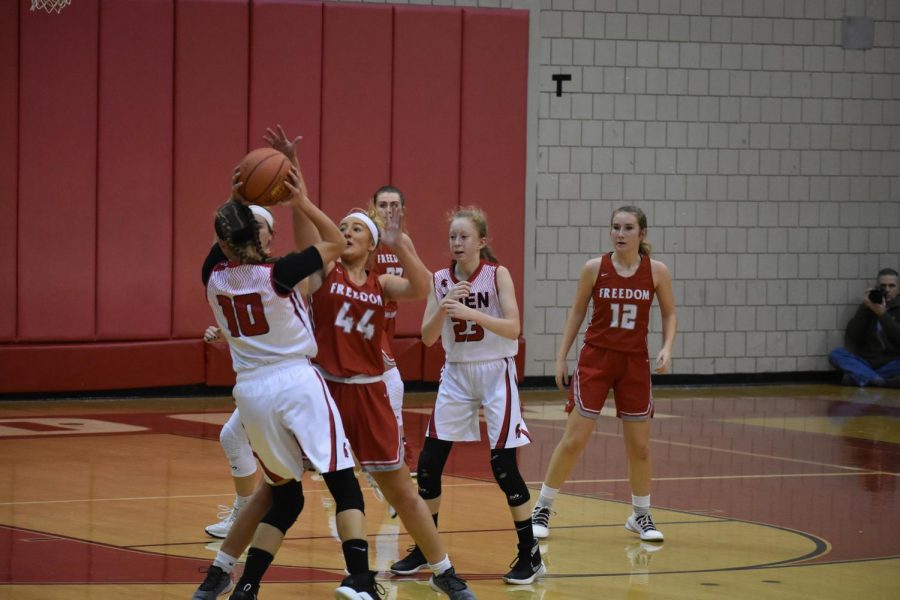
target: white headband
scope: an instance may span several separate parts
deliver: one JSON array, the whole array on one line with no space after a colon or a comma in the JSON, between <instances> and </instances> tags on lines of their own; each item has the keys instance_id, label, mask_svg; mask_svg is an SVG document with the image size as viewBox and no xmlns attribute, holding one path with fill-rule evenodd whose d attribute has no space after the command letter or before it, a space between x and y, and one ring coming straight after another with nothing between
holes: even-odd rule
<instances>
[{"instance_id":1,"label":"white headband","mask_svg":"<svg viewBox=\"0 0 900 600\"><path fill-rule=\"evenodd\" d=\"M270 211L263 207L256 205L250 205L250 209L254 215L261 217L265 220L269 227L270 231L274 231L274 216Z\"/></svg>"},{"instance_id":2,"label":"white headband","mask_svg":"<svg viewBox=\"0 0 900 600\"><path fill-rule=\"evenodd\" d=\"M365 224L368 228L376 245L379 243L379 234L377 226L369 216L361 212L352 212L343 218L341 222L342 223L348 219L353 218L357 219Z\"/></svg>"}]
</instances>

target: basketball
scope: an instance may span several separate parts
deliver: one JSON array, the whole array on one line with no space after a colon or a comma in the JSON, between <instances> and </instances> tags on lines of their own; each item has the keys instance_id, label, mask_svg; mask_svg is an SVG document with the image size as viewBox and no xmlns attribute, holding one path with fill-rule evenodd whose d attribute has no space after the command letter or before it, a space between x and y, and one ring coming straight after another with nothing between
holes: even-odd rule
<instances>
[{"instance_id":1,"label":"basketball","mask_svg":"<svg viewBox=\"0 0 900 600\"><path fill-rule=\"evenodd\" d=\"M241 161L239 165L239 179L243 184L240 191L247 202L263 206L268 206L276 204L287 198L290 192L283 181L290 171L292 165L285 155L278 151L271 148L259 148L248 153Z\"/></svg>"}]
</instances>

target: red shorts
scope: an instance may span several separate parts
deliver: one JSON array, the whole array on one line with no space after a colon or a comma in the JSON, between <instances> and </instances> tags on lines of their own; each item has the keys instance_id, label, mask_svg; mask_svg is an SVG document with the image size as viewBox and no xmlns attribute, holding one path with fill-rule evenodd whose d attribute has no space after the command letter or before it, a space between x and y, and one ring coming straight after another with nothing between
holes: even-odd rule
<instances>
[{"instance_id":1,"label":"red shorts","mask_svg":"<svg viewBox=\"0 0 900 600\"><path fill-rule=\"evenodd\" d=\"M644 420L653 415L649 359L645 354L624 353L608 349L583 346L571 385L566 411L570 412L576 406L580 415L594 419L598 418L606 400L609 390L613 389L615 394L616 416L625 420Z\"/></svg>"},{"instance_id":2,"label":"red shorts","mask_svg":"<svg viewBox=\"0 0 900 600\"><path fill-rule=\"evenodd\" d=\"M398 425L390 404L385 384L381 381L361 384L339 382L327 380L327 384L342 419L346 436L357 459L364 471L388 471L400 468L402 464L402 447Z\"/></svg>"}]
</instances>

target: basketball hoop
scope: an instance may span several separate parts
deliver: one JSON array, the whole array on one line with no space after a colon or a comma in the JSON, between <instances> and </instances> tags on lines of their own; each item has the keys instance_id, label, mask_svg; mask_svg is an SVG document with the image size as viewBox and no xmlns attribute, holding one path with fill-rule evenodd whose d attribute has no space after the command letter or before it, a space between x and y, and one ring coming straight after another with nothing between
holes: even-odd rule
<instances>
[{"instance_id":1,"label":"basketball hoop","mask_svg":"<svg viewBox=\"0 0 900 600\"><path fill-rule=\"evenodd\" d=\"M59 13L64 8L70 4L72 0L31 0L31 11L39 10L43 10L48 13Z\"/></svg>"}]
</instances>

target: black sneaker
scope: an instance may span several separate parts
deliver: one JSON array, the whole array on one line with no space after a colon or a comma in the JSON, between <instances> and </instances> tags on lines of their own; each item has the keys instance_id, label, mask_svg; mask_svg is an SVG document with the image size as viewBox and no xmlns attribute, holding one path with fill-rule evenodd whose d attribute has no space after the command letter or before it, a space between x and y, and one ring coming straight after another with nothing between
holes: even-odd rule
<instances>
[{"instance_id":1,"label":"black sneaker","mask_svg":"<svg viewBox=\"0 0 900 600\"><path fill-rule=\"evenodd\" d=\"M393 574L400 575L408 575L413 574L428 566L427 560L417 545L407 548L408 555L404 558L392 564L390 569Z\"/></svg>"},{"instance_id":2,"label":"black sneaker","mask_svg":"<svg viewBox=\"0 0 900 600\"><path fill-rule=\"evenodd\" d=\"M192 596L192 600L213 600L231 591L234 585L230 574L226 573L220 568L214 565L206 569L201 569L201 572L205 572L206 576L204 580Z\"/></svg>"},{"instance_id":3,"label":"black sneaker","mask_svg":"<svg viewBox=\"0 0 900 600\"><path fill-rule=\"evenodd\" d=\"M229 597L229 600L257 600L257 593L259 588L250 583L245 583L240 589L236 589Z\"/></svg>"},{"instance_id":4,"label":"black sneaker","mask_svg":"<svg viewBox=\"0 0 900 600\"><path fill-rule=\"evenodd\" d=\"M455 574L455 568L451 567L439 575L432 575L429 581L430 586L435 590L445 593L452 600L477 600L476 596L468 587L465 581Z\"/></svg>"},{"instance_id":5,"label":"black sneaker","mask_svg":"<svg viewBox=\"0 0 900 600\"><path fill-rule=\"evenodd\" d=\"M521 585L527 585L532 583L539 577L545 575L546 569L541 558L538 542L536 539L529 549L520 547L516 558L511 565L511 570L503 577L503 581L508 584Z\"/></svg>"},{"instance_id":6,"label":"black sneaker","mask_svg":"<svg viewBox=\"0 0 900 600\"><path fill-rule=\"evenodd\" d=\"M370 571L367 573L361 573L349 576L343 579L340 586L335 591L335 597L340 599L353 600L377 600L384 597L385 593L383 587L375 581L375 571Z\"/></svg>"}]
</instances>

